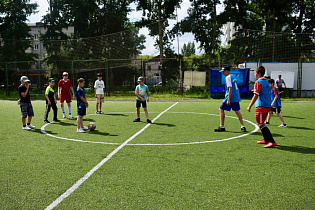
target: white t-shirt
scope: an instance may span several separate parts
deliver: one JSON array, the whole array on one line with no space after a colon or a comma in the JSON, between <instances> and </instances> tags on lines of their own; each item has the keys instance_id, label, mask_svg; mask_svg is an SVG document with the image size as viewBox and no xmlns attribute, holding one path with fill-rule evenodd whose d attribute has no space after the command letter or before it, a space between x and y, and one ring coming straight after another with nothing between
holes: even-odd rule
<instances>
[{"instance_id":1,"label":"white t-shirt","mask_svg":"<svg viewBox=\"0 0 315 210\"><path fill-rule=\"evenodd\" d=\"M104 91L105 85L103 80L99 81L101 80L96 80L94 86L95 89L96 87L96 94L104 94Z\"/></svg>"}]
</instances>

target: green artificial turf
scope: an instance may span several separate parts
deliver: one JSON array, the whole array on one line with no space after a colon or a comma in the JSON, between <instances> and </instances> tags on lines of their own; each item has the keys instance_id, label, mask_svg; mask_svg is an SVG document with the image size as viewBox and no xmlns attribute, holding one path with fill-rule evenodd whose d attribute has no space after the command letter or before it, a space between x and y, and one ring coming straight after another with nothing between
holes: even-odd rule
<instances>
[{"instance_id":1,"label":"green artificial turf","mask_svg":"<svg viewBox=\"0 0 315 210\"><path fill-rule=\"evenodd\" d=\"M215 133L214 129L219 126L218 109L222 100L207 100L198 102L180 102L162 115L151 125L128 143L141 145L126 145L101 167L75 191L58 205L56 209L264 209L312 209L315 205L315 126L315 112L313 103L296 103L292 101L283 101L282 112L288 128L279 128L281 121L276 115L271 118L270 130L279 146L267 149L255 143L262 138L260 130L253 134L226 141L209 143L174 145L153 145L160 144L199 142L230 138L242 135L238 119L226 117L226 133ZM96 122L96 132L76 133L76 119L66 119L59 123L51 123L45 127L46 132L58 137L83 140L89 142L78 142L56 138L42 134L40 129L44 124L43 120L45 109L45 101L33 101L35 116L32 123L37 129L30 131L23 131L20 117L21 113L16 101L8 101L2 100L0 104L1 121L0 156L0 209L44 209L120 145L147 125L143 110L141 110L141 123L132 123L136 117L135 102L104 102L103 108L104 115L95 115L95 102L91 101L84 122L85 126L90 122ZM147 107L151 121L176 102L149 102ZM250 113L246 111L249 100L242 100L241 105L243 118L255 123L254 109ZM253 131L256 127L248 122L244 122L248 131ZM72 104L72 113L77 113L75 100ZM229 116L236 117L235 112L225 112ZM60 119L62 115L59 108L58 115ZM52 110L48 120L52 120ZM98 144L106 142L116 144Z\"/></svg>"}]
</instances>

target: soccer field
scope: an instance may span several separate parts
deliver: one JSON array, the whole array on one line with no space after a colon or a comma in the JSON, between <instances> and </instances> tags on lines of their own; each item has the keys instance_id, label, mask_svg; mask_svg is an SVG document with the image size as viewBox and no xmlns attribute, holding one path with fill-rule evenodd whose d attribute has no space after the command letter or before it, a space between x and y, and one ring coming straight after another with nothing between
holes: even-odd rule
<instances>
[{"instance_id":1,"label":"soccer field","mask_svg":"<svg viewBox=\"0 0 315 210\"><path fill-rule=\"evenodd\" d=\"M103 105L103 115L95 115L95 102L91 100L83 123L96 122L96 130L83 133L76 133L76 119L66 119L58 123L44 124L45 101L33 101L35 116L32 122L36 129L29 131L22 131L20 108L15 101L0 100L1 121L0 166L0 209L44 209L49 206L55 209L268 209L313 209L315 205L315 116L314 103L297 103L293 101L283 101L282 113L288 127L279 129L281 121L276 115L271 118L270 130L278 144L275 148L266 149L255 143L263 138L255 123L254 107L250 113L245 110L250 100L242 100L241 111L248 132L244 134L240 129L240 124L234 112L226 112L226 133L215 133L214 129L219 126L219 107L222 100L210 100L195 102L148 102L149 116L153 124L146 124L143 110L141 110L141 122L137 123L132 122L136 117L135 101L106 101ZM72 112L76 114L76 100L72 104ZM61 120L62 113L59 106L58 115ZM48 119L52 121L52 110Z\"/></svg>"}]
</instances>

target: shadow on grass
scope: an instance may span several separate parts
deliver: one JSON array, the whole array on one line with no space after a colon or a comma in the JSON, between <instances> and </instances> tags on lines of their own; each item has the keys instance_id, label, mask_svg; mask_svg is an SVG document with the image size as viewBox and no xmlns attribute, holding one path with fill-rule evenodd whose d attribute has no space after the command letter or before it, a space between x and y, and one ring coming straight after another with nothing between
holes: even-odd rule
<instances>
[{"instance_id":1,"label":"shadow on grass","mask_svg":"<svg viewBox=\"0 0 315 210\"><path fill-rule=\"evenodd\" d=\"M306 119L304 118L291 116L283 116L284 118L288 118L301 119Z\"/></svg>"},{"instance_id":2,"label":"shadow on grass","mask_svg":"<svg viewBox=\"0 0 315 210\"><path fill-rule=\"evenodd\" d=\"M125 117L129 115L123 114L114 114L108 113L104 115L117 116L124 116Z\"/></svg>"},{"instance_id":3,"label":"shadow on grass","mask_svg":"<svg viewBox=\"0 0 315 210\"><path fill-rule=\"evenodd\" d=\"M151 124L156 125L171 127L175 127L175 125L166 123L155 123L155 122Z\"/></svg>"},{"instance_id":4,"label":"shadow on grass","mask_svg":"<svg viewBox=\"0 0 315 210\"><path fill-rule=\"evenodd\" d=\"M272 133L272 136L275 137L286 137L280 134L274 133ZM251 134L252 135L261 136L262 138L262 133L260 132L256 132Z\"/></svg>"},{"instance_id":5,"label":"shadow on grass","mask_svg":"<svg viewBox=\"0 0 315 210\"><path fill-rule=\"evenodd\" d=\"M66 126L73 126L77 124L73 122L71 123L69 123L67 122L62 121L60 122L56 122L51 124L57 125Z\"/></svg>"},{"instance_id":6,"label":"shadow on grass","mask_svg":"<svg viewBox=\"0 0 315 210\"><path fill-rule=\"evenodd\" d=\"M300 146L287 146L277 145L279 146L273 148L277 149L287 151L299 153L308 154L315 154L315 148L306 147Z\"/></svg>"},{"instance_id":7,"label":"shadow on grass","mask_svg":"<svg viewBox=\"0 0 315 210\"><path fill-rule=\"evenodd\" d=\"M119 135L111 134L106 132L102 132L98 130L93 130L95 131L87 131L85 132L90 135L94 135L109 136L117 136Z\"/></svg>"},{"instance_id":8,"label":"shadow on grass","mask_svg":"<svg viewBox=\"0 0 315 210\"><path fill-rule=\"evenodd\" d=\"M288 126L288 128L298 129L305 130L315 130L315 129L311 128L304 127L296 126Z\"/></svg>"}]
</instances>

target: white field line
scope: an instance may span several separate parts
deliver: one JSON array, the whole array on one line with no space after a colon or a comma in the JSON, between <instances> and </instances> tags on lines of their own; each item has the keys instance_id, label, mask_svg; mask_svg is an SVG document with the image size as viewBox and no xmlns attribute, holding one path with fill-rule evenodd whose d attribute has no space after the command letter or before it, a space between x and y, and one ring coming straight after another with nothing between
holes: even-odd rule
<instances>
[{"instance_id":1,"label":"white field line","mask_svg":"<svg viewBox=\"0 0 315 210\"><path fill-rule=\"evenodd\" d=\"M185 145L196 144L209 143L225 141L231 140L243 137L249 135L258 131L259 127L254 123L248 120L244 119L242 120L255 126L254 130L248 133L243 134L239 136L231 137L230 138L213 140L196 142L182 142L174 143L154 144L149 144L151 143L143 144L140 143L136 144L126 144L129 146L168 146ZM41 127L41 132L51 137L72 141L89 143L98 144L104 144L119 145L122 143L102 142L91 141L85 140L73 139L62 137L55 136L46 132L45 127L50 124L46 124ZM202 115L217 116L221 116L217 114L206 113L186 112L173 112L171 111L167 113L180 114L197 114ZM112 112L104 114L126 113L135 113L133 112ZM226 115L226 117L237 119L239 118L232 116L230 116ZM99 115L97 114L88 114L91 115ZM157 113L155 112L149 112L152 113Z\"/></svg>"},{"instance_id":2,"label":"white field line","mask_svg":"<svg viewBox=\"0 0 315 210\"><path fill-rule=\"evenodd\" d=\"M47 205L46 210L50 210L54 208L55 207L66 198L71 194L82 184L96 171L105 163L119 151L132 140L140 134L150 126L152 124L147 124L147 125L128 139L122 144L118 147L105 158L100 162L92 169L80 179L71 187L64 193L54 201L48 206ZM177 104L179 102L177 102L162 112L155 118L151 121L153 122L159 118L162 115Z\"/></svg>"}]
</instances>

